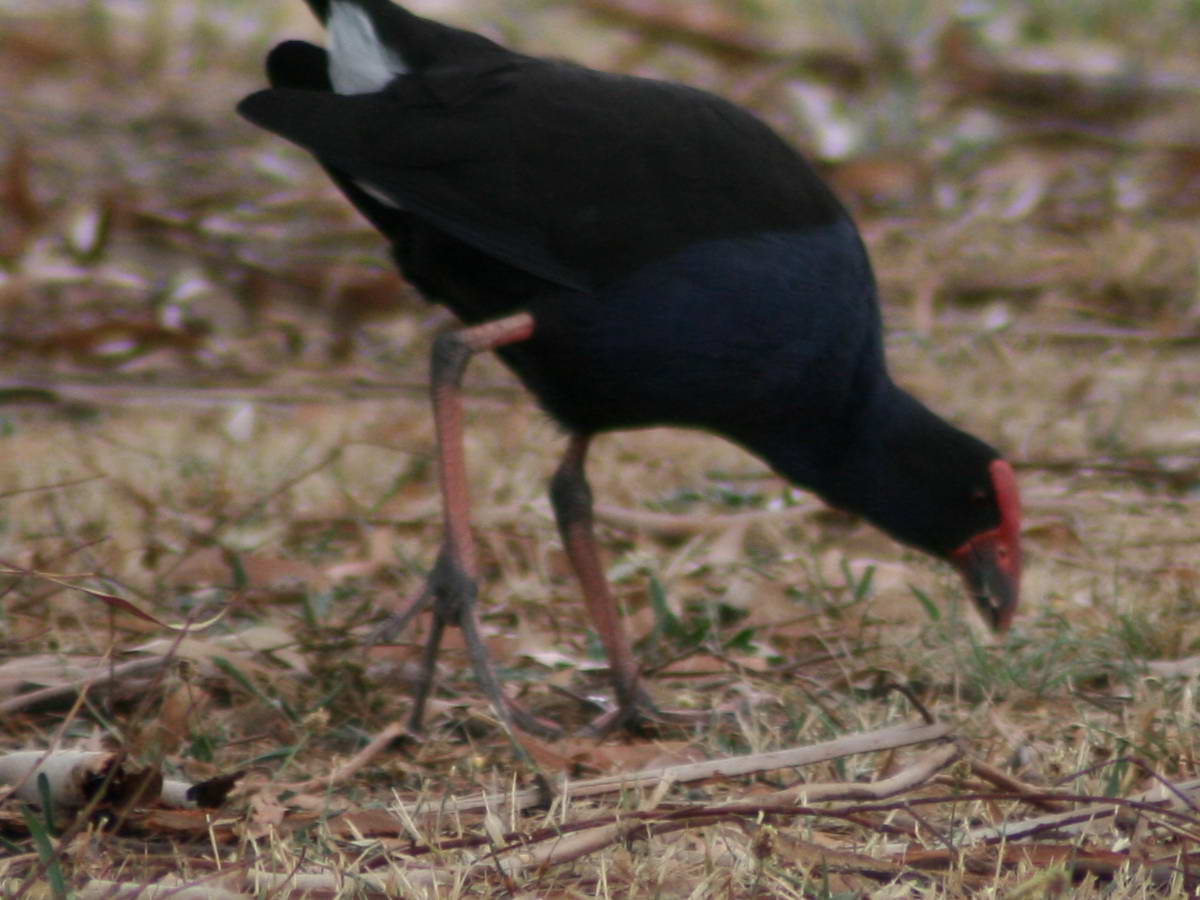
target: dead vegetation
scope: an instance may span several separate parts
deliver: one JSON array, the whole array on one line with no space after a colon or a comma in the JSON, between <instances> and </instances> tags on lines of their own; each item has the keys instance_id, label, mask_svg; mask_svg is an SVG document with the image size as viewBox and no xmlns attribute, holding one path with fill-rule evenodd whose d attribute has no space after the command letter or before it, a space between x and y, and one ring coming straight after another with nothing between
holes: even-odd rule
<instances>
[{"instance_id":1,"label":"dead vegetation","mask_svg":"<svg viewBox=\"0 0 1200 900\"><path fill-rule=\"evenodd\" d=\"M361 638L420 581L438 546L439 516L424 386L429 339L446 321L390 273L381 244L307 159L235 119L232 104L259 83L259 59L276 38L317 33L301 3L0 3L0 557L0 778L0 880L5 896L898 897L1179 896L1197 891L1200 531L1193 513L1200 476L1200 63L1200 15L1194 3L974 6L974 19L940 3L827 5L645 2L416 4L535 50L704 85L752 105L816 156L858 215L884 288L894 372L933 406L1004 449L1019 465L1026 505L1025 611L1003 642L981 638L951 575L776 479L738 449L702 435L657 431L604 437L590 463L615 585L631 617L652 690L672 706L713 711L702 725L624 740L523 741L537 768L519 763L450 645L424 741L404 741L405 688L422 636L367 650ZM498 363L472 367L467 445L480 546L488 561L484 625L509 689L540 714L579 727L608 701L601 652L587 631L543 492L561 441ZM867 749L858 738L878 731L901 738Z\"/></svg>"}]
</instances>

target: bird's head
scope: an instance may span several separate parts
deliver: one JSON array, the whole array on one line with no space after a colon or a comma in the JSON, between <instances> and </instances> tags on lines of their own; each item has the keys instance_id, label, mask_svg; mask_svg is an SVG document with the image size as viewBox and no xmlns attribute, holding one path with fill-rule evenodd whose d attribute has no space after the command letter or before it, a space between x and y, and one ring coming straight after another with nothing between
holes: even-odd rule
<instances>
[{"instance_id":1,"label":"bird's head","mask_svg":"<svg viewBox=\"0 0 1200 900\"><path fill-rule=\"evenodd\" d=\"M999 524L974 535L949 554L949 559L963 576L967 589L982 617L997 632L1002 633L1007 630L1018 607L1021 564L1019 495L1013 469L1004 459L995 459L990 464L991 489L978 498L979 502L994 506L999 515Z\"/></svg>"},{"instance_id":2,"label":"bird's head","mask_svg":"<svg viewBox=\"0 0 1200 900\"><path fill-rule=\"evenodd\" d=\"M815 472L826 479L819 484L820 492L831 504L858 512L900 541L951 563L964 578L968 592L987 625L999 633L1008 629L1018 608L1021 564L1019 492L1012 467L993 448L935 415L905 392L894 388L881 393L857 430L857 439L841 451L836 464Z\"/></svg>"}]
</instances>

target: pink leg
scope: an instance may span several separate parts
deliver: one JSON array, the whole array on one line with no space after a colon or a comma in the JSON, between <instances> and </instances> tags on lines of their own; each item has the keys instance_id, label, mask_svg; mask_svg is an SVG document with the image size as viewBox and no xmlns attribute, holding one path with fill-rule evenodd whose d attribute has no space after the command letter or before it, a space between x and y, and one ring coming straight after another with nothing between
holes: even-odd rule
<instances>
[{"instance_id":1,"label":"pink leg","mask_svg":"<svg viewBox=\"0 0 1200 900\"><path fill-rule=\"evenodd\" d=\"M475 608L478 571L475 545L470 527L469 500L463 441L461 382L470 356L529 338L535 329L532 316L524 312L510 317L443 334L435 342L432 360L431 385L438 450L438 464L445 528L444 542L436 563L420 593L376 634L394 633L408 624L416 614L432 606L435 621L425 649L408 728L420 732L425 704L432 683L437 652L446 624L459 625L477 678L491 702L497 715L509 726L551 738L560 735L562 730L531 715L504 696L480 634Z\"/></svg>"},{"instance_id":2,"label":"pink leg","mask_svg":"<svg viewBox=\"0 0 1200 900\"><path fill-rule=\"evenodd\" d=\"M572 435L563 459L551 482L550 494L558 525L569 559L579 581L587 609L609 659L618 707L615 712L607 714L592 724L591 731L599 735L620 728L635 730L647 719L663 721L695 721L697 716L659 711L641 688L639 669L630 639L611 592L595 539L591 491L585 477L584 466L590 438L582 435Z\"/></svg>"}]
</instances>

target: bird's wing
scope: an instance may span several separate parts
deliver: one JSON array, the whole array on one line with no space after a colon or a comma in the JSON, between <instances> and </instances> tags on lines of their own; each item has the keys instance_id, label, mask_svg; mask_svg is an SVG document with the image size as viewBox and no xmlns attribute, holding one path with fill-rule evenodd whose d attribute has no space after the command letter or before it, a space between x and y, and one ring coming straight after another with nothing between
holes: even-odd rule
<instances>
[{"instance_id":1,"label":"bird's wing","mask_svg":"<svg viewBox=\"0 0 1200 900\"><path fill-rule=\"evenodd\" d=\"M412 212L476 248L549 281L577 288L589 288L697 241L763 232L795 230L836 220L842 208L797 154L754 116L711 94L665 82L601 73L572 65L511 55L500 64L399 77L382 92L346 96L298 87L276 88L251 95L238 108L249 120L298 144L377 200Z\"/></svg>"}]
</instances>

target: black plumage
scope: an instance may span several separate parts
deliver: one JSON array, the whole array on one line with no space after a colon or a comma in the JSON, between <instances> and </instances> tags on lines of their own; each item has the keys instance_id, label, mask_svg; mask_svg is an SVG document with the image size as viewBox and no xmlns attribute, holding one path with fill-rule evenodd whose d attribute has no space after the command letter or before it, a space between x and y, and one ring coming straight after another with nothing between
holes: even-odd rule
<instances>
[{"instance_id":1,"label":"black plumage","mask_svg":"<svg viewBox=\"0 0 1200 900\"><path fill-rule=\"evenodd\" d=\"M1004 628L1016 607L1020 565L1016 487L1010 469L988 445L946 423L893 383L886 370L876 289L866 252L849 215L802 157L754 115L710 93L667 82L607 73L516 53L473 33L423 19L385 0L309 0L332 34L330 52L296 40L278 45L267 60L271 88L251 95L238 107L243 116L309 150L362 213L389 239L400 271L429 299L447 306L468 326L522 314L531 317L530 333L470 349L495 348L540 402L575 438L564 478L580 481L588 437L612 429L673 425L705 429L737 442L793 481L866 518L900 540L955 563L988 621ZM556 506L565 537L585 518L590 541L590 496ZM635 702L634 672L617 679L623 707Z\"/></svg>"}]
</instances>

